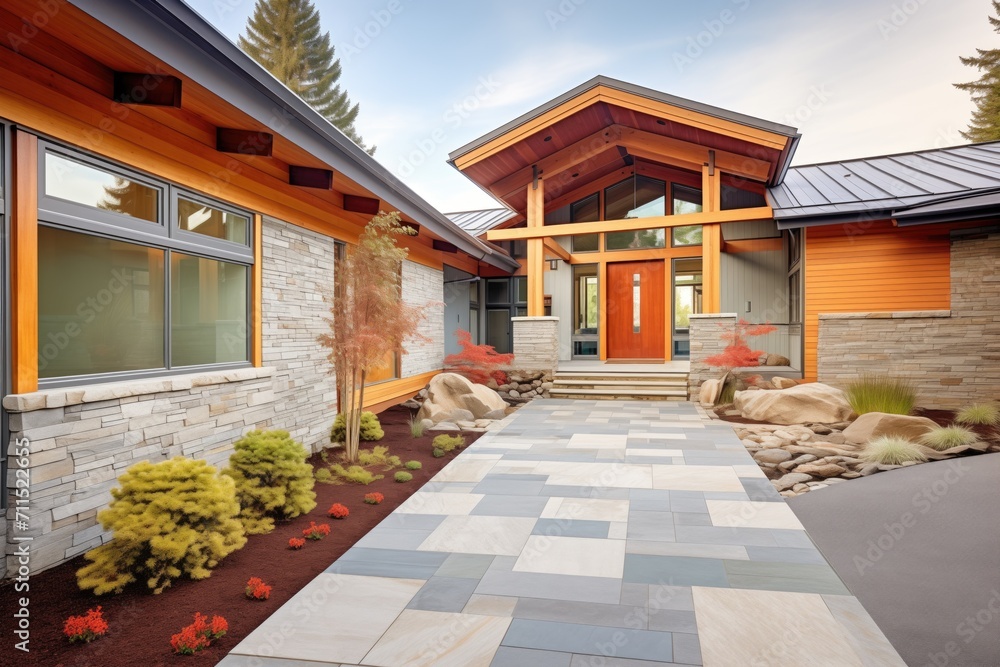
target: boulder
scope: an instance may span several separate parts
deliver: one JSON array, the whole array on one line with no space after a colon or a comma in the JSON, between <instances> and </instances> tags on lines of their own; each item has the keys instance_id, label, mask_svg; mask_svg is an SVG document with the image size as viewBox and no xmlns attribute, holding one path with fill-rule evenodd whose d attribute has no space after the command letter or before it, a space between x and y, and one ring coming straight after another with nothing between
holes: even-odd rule
<instances>
[{"instance_id":1,"label":"boulder","mask_svg":"<svg viewBox=\"0 0 1000 667\"><path fill-rule=\"evenodd\" d=\"M472 421L484 417L487 413L505 408L506 404L497 392L483 385L474 384L463 376L452 373L443 373L434 377L427 388L427 396L417 415L417 419L431 419L435 424L444 421Z\"/></svg>"},{"instance_id":2,"label":"boulder","mask_svg":"<svg viewBox=\"0 0 1000 667\"><path fill-rule=\"evenodd\" d=\"M721 381L717 379L710 379L703 382L699 390L699 401L703 407L710 407L715 405L721 393L722 387Z\"/></svg>"},{"instance_id":3,"label":"boulder","mask_svg":"<svg viewBox=\"0 0 1000 667\"><path fill-rule=\"evenodd\" d=\"M790 366L791 364L790 359L782 355L768 353L765 359L763 365L768 366Z\"/></svg>"},{"instance_id":4,"label":"boulder","mask_svg":"<svg viewBox=\"0 0 1000 667\"><path fill-rule=\"evenodd\" d=\"M825 478L834 477L846 472L846 468L840 466L832 463L824 464L804 464L797 467L796 471L802 473Z\"/></svg>"},{"instance_id":5,"label":"boulder","mask_svg":"<svg viewBox=\"0 0 1000 667\"><path fill-rule=\"evenodd\" d=\"M771 482L779 492L791 489L795 486L812 480L812 476L804 473L793 472L784 475L778 479Z\"/></svg>"},{"instance_id":6,"label":"boulder","mask_svg":"<svg viewBox=\"0 0 1000 667\"><path fill-rule=\"evenodd\" d=\"M885 435L901 436L915 442L919 440L929 429L936 427L936 423L927 418L904 415L874 412L861 415L857 420L843 431L843 435L849 443L865 444L878 437Z\"/></svg>"},{"instance_id":7,"label":"boulder","mask_svg":"<svg viewBox=\"0 0 1000 667\"><path fill-rule=\"evenodd\" d=\"M795 386L787 389L756 392L737 392L734 404L743 417L755 421L786 425L808 423L833 423L849 419L853 413L843 391L821 383L810 383Z\"/></svg>"},{"instance_id":8,"label":"boulder","mask_svg":"<svg viewBox=\"0 0 1000 667\"><path fill-rule=\"evenodd\" d=\"M797 380L790 378L786 378L779 376L774 376L771 381L773 386L777 389L785 389L793 387L799 384Z\"/></svg>"},{"instance_id":9,"label":"boulder","mask_svg":"<svg viewBox=\"0 0 1000 667\"><path fill-rule=\"evenodd\" d=\"M497 409L489 412L483 415L482 419L489 420L499 420L503 419L506 415L506 409Z\"/></svg>"},{"instance_id":10,"label":"boulder","mask_svg":"<svg viewBox=\"0 0 1000 667\"><path fill-rule=\"evenodd\" d=\"M792 458L792 454L782 449L765 449L759 451L754 455L754 459L760 463L779 464L788 461Z\"/></svg>"}]
</instances>

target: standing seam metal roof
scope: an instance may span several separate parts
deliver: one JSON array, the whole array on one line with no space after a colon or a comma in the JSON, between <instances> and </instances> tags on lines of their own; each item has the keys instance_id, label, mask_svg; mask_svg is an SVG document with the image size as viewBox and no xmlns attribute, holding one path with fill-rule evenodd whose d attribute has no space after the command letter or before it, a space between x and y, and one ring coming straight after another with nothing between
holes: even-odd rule
<instances>
[{"instance_id":1,"label":"standing seam metal roof","mask_svg":"<svg viewBox=\"0 0 1000 667\"><path fill-rule=\"evenodd\" d=\"M826 224L839 217L869 216L902 212L911 208L941 202L968 199L1000 190L1000 142L985 143L819 164L791 167L783 182L768 189L768 200L781 227L792 227L807 224Z\"/></svg>"},{"instance_id":2,"label":"standing seam metal roof","mask_svg":"<svg viewBox=\"0 0 1000 667\"><path fill-rule=\"evenodd\" d=\"M471 236L479 236L516 216L515 212L505 208L490 209L445 213L448 218Z\"/></svg>"}]
</instances>

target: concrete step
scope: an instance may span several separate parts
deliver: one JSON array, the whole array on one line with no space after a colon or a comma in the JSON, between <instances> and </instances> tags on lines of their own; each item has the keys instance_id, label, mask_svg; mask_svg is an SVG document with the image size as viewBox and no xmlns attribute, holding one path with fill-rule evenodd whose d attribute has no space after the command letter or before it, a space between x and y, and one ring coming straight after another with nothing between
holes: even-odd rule
<instances>
[{"instance_id":1,"label":"concrete step","mask_svg":"<svg viewBox=\"0 0 1000 667\"><path fill-rule=\"evenodd\" d=\"M578 386L601 387L621 386L654 387L658 386L669 387L687 386L688 377L672 378L625 378L609 380L601 379L565 379L557 376L553 381L553 386Z\"/></svg>"},{"instance_id":2,"label":"concrete step","mask_svg":"<svg viewBox=\"0 0 1000 667\"><path fill-rule=\"evenodd\" d=\"M689 374L685 372L605 372L583 371L558 371L553 375L557 379L579 379L602 380L625 379L681 379L686 380Z\"/></svg>"},{"instance_id":3,"label":"concrete step","mask_svg":"<svg viewBox=\"0 0 1000 667\"><path fill-rule=\"evenodd\" d=\"M560 388L553 387L550 391L550 395L555 398L572 398L614 400L628 399L645 400L670 400L687 401L687 389L630 389L626 387L610 389L600 389Z\"/></svg>"}]
</instances>

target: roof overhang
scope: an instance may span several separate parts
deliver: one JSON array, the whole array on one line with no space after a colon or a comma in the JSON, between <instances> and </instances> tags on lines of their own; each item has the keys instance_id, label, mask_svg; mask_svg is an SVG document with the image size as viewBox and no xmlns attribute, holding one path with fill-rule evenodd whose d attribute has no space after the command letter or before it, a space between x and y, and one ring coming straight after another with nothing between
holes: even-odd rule
<instances>
[{"instance_id":1,"label":"roof overhang","mask_svg":"<svg viewBox=\"0 0 1000 667\"><path fill-rule=\"evenodd\" d=\"M271 75L181 0L68 0L68 2L141 47L179 73L213 92L251 117L312 155L437 236L469 255L507 271L515 271L520 265L507 256L461 230Z\"/></svg>"},{"instance_id":2,"label":"roof overhang","mask_svg":"<svg viewBox=\"0 0 1000 667\"><path fill-rule=\"evenodd\" d=\"M708 152L714 150L717 166L724 172L763 184L777 184L785 175L801 135L794 128L688 100L600 75L449 154L449 162L489 194L518 211L522 202L510 195L531 178L533 166L549 180L561 172L594 172L606 162L629 156L696 171L709 161Z\"/></svg>"}]
</instances>

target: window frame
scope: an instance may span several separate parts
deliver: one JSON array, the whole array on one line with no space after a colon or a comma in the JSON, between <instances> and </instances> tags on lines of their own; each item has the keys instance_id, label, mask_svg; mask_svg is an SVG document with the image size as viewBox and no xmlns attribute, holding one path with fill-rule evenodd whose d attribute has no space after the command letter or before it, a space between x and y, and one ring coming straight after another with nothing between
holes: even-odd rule
<instances>
[{"instance_id":1,"label":"window frame","mask_svg":"<svg viewBox=\"0 0 1000 667\"><path fill-rule=\"evenodd\" d=\"M2 332L2 344L0 344L0 390L4 396L11 393L13 384L12 369L10 368L12 332L10 328L11 316L10 308L12 303L8 268L10 264L10 211L7 204L13 183L11 178L13 135L11 124L0 118L0 232L2 239L0 246L0 292L3 296L3 302L0 308L0 332ZM0 447L0 510L6 510L8 506L8 446ZM10 444L9 417L7 411L0 406L0 441Z\"/></svg>"},{"instance_id":2,"label":"window frame","mask_svg":"<svg viewBox=\"0 0 1000 667\"><path fill-rule=\"evenodd\" d=\"M256 234L257 217L252 211L227 203L102 157L94 156L80 149L38 137L38 225L164 251L163 354L164 366L157 368L96 373L38 379L38 389L45 389L141 379L191 373L253 367L254 339L261 333L253 327L255 258L253 245ZM172 257L174 252L205 259L244 266L246 270L246 341L245 360L239 361L178 366L172 365L173 297ZM45 155L50 152L82 164L133 180L160 191L158 206L159 224L145 221L45 194ZM180 229L176 215L179 197L243 216L248 220L245 246L235 243Z\"/></svg>"}]
</instances>

